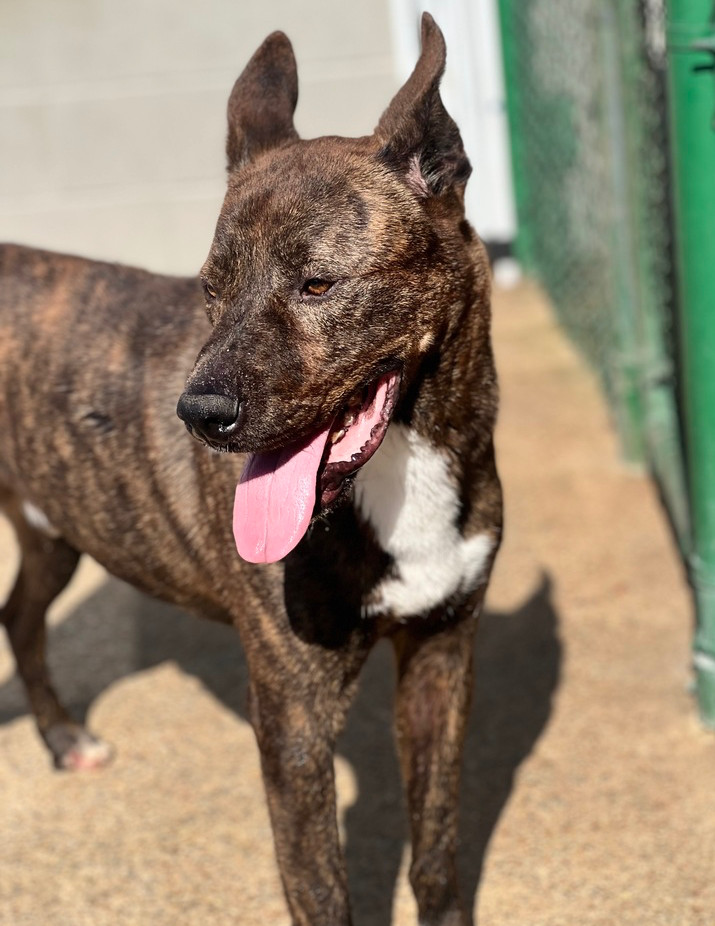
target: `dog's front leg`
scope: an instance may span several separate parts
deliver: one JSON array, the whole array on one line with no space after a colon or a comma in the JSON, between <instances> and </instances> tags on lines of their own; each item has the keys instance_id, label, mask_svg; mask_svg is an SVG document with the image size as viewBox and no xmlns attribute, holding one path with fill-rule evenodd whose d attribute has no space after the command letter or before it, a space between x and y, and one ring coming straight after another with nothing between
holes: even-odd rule
<instances>
[{"instance_id":1,"label":"dog's front leg","mask_svg":"<svg viewBox=\"0 0 715 926\"><path fill-rule=\"evenodd\" d=\"M412 844L410 879L418 905L421 926L466 926L473 920L460 901L456 876L457 814L462 753L473 682L473 642L476 620L469 616L450 626L437 628L411 623L394 637L398 668L398 686L396 702L396 730L401 766L407 794Z\"/></svg>"},{"instance_id":2,"label":"dog's front leg","mask_svg":"<svg viewBox=\"0 0 715 926\"><path fill-rule=\"evenodd\" d=\"M343 724L352 687L339 654L312 647L311 657L282 661L273 657L264 674L253 672L250 688L250 714L260 751L262 769L280 873L294 926L351 926L345 866L337 826L333 759L335 739ZM354 666L349 674L353 678L358 672Z\"/></svg>"}]
</instances>

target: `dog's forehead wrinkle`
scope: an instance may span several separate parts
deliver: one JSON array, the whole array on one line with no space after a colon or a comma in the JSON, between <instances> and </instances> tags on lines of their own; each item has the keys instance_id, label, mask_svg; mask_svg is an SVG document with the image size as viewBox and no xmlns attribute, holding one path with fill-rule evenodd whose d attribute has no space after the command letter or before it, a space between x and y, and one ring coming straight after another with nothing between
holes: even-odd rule
<instances>
[{"instance_id":1,"label":"dog's forehead wrinkle","mask_svg":"<svg viewBox=\"0 0 715 926\"><path fill-rule=\"evenodd\" d=\"M334 208L353 213L361 223L365 218L365 192L384 193L399 187L392 172L379 163L366 164L364 156L351 150L350 146L336 153L332 144L326 147L321 144L326 141L345 143L346 139L317 139L305 143L301 158L291 157L286 150L279 151L270 159L263 159L250 174L229 186L230 194L235 200L254 201L259 190L263 200L256 205L263 207L268 199L279 203L284 210L296 209L301 213L306 205L312 208L319 202L324 209Z\"/></svg>"},{"instance_id":2,"label":"dog's forehead wrinkle","mask_svg":"<svg viewBox=\"0 0 715 926\"><path fill-rule=\"evenodd\" d=\"M298 147L300 158L290 157L285 149L260 159L253 169L240 175L229 188L216 237L217 261L225 278L239 281L241 275L257 279L258 262L269 259L289 273L339 278L375 271L415 254L431 250L434 230L417 198L394 173L377 162L366 165L364 156L358 157L348 144L337 152L324 149L322 138ZM236 272L242 264L243 274Z\"/></svg>"}]
</instances>

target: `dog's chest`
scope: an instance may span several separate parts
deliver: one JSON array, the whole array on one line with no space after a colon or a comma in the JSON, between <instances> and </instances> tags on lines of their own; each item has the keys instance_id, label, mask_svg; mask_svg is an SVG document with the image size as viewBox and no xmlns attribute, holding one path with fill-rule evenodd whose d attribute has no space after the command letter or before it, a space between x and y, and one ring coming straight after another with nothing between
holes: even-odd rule
<instances>
[{"instance_id":1,"label":"dog's chest","mask_svg":"<svg viewBox=\"0 0 715 926\"><path fill-rule=\"evenodd\" d=\"M468 592L475 588L484 575L494 542L490 534L482 533L466 538L461 535L458 522L460 504L456 489L450 477L445 456L415 431L403 425L392 423L381 446L355 479L355 504L360 514L372 525L379 544L393 558L393 569L377 588L368 610L371 614L392 613L397 619L424 614L458 592Z\"/></svg>"}]
</instances>

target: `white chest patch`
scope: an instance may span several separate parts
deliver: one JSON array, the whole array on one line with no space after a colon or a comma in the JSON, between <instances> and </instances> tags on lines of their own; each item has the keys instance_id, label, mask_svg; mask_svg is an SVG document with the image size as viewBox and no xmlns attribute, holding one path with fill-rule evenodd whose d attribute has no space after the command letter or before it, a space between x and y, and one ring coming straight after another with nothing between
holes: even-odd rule
<instances>
[{"instance_id":1,"label":"white chest patch","mask_svg":"<svg viewBox=\"0 0 715 926\"><path fill-rule=\"evenodd\" d=\"M369 613L376 614L391 611L397 618L418 615L436 606L458 591L468 592L474 589L482 577L495 541L487 532L464 539L458 528L459 501L455 487L450 479L445 456L412 429L392 423L381 446L355 478L355 501L360 514L370 522L383 549L394 558L394 574L383 580L377 590L376 602L370 606Z\"/></svg>"},{"instance_id":2,"label":"white chest patch","mask_svg":"<svg viewBox=\"0 0 715 926\"><path fill-rule=\"evenodd\" d=\"M28 501L22 502L22 509L25 520L31 526L49 538L55 539L61 535L52 525L43 511Z\"/></svg>"}]
</instances>

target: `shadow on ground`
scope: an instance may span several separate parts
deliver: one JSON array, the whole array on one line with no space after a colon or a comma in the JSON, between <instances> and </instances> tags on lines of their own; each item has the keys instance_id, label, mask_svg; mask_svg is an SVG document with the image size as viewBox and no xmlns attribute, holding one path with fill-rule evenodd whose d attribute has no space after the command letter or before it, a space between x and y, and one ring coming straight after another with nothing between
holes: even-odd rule
<instances>
[{"instance_id":1,"label":"shadow on ground","mask_svg":"<svg viewBox=\"0 0 715 926\"><path fill-rule=\"evenodd\" d=\"M528 600L513 613L485 613L477 636L476 659L477 687L467 740L462 794L460 867L465 899L472 902L477 892L489 841L510 794L516 772L544 730L550 714L553 695L558 685L561 656L557 616L552 605L550 580L545 576ZM236 633L229 627L199 621L173 608L151 600L111 578L49 633L50 664L59 690L77 717L84 717L94 699L117 680L170 659L199 679L213 695L244 720L247 669ZM380 645L364 669L360 690L338 749L354 770L358 791L357 801L345 814L346 850L355 920L364 926L390 926L392 900L406 835L406 823L397 761L392 740L392 699L394 672L390 648ZM28 713L17 677L0 686L0 724Z\"/></svg>"}]
</instances>

